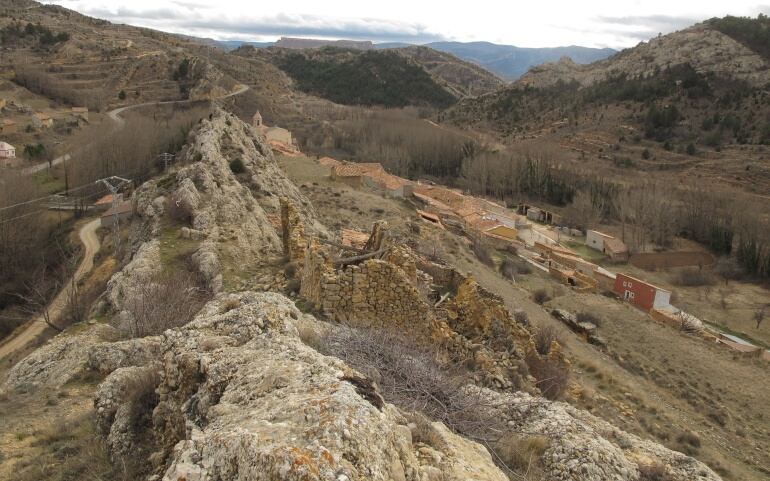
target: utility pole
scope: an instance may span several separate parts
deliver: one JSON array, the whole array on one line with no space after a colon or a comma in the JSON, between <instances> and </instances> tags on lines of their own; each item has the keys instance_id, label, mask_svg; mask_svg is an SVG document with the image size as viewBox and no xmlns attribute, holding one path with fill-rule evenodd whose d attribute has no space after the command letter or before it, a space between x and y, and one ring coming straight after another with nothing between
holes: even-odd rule
<instances>
[{"instance_id":1,"label":"utility pole","mask_svg":"<svg viewBox=\"0 0 770 481\"><path fill-rule=\"evenodd\" d=\"M97 180L96 183L101 183L105 185L112 194L112 199L111 208L113 212L114 218L113 226L115 242L115 250L116 256L119 251L119 244L120 240L119 235L119 214L117 209L119 204L117 195L120 188L132 182L128 179L115 176L109 177Z\"/></svg>"}]
</instances>

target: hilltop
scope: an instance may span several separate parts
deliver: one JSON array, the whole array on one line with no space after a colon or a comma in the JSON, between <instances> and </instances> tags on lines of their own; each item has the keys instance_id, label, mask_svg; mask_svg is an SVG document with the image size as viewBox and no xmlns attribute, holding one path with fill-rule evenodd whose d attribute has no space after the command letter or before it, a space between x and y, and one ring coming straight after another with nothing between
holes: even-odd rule
<instances>
[{"instance_id":1,"label":"hilltop","mask_svg":"<svg viewBox=\"0 0 770 481\"><path fill-rule=\"evenodd\" d=\"M489 92L503 85L502 81L487 71L451 56L422 47L388 50L361 50L326 46L318 49L284 49L276 47L265 49L258 49L249 46L236 49L232 54L249 58L258 58L270 62L282 70L294 80L298 89L306 93L314 94L340 104L353 105L377 105L389 107L403 107L408 105L446 107L459 98Z\"/></svg>"},{"instance_id":2,"label":"hilltop","mask_svg":"<svg viewBox=\"0 0 770 481\"><path fill-rule=\"evenodd\" d=\"M674 171L684 173L694 168L711 179L756 192L766 192L770 184L770 171L763 155L764 145L770 143L770 64L764 55L717 29L718 22L714 20L654 39L595 63L582 66L568 59L535 67L510 86L474 99L465 99L440 116L448 122L493 132L512 143L528 140L559 145L567 158L577 163L608 164L611 169L620 168L614 176L621 180L630 169Z\"/></svg>"}]
</instances>

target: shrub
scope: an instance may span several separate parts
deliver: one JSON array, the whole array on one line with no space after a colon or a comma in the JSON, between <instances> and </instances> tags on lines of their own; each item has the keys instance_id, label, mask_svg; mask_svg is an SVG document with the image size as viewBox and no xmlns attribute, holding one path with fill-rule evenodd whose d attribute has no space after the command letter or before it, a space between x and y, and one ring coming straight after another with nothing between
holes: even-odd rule
<instances>
[{"instance_id":1,"label":"shrub","mask_svg":"<svg viewBox=\"0 0 770 481\"><path fill-rule=\"evenodd\" d=\"M651 464L643 464L639 465L640 481L667 481L672 479L668 473L665 466L659 462L654 462Z\"/></svg>"},{"instance_id":2,"label":"shrub","mask_svg":"<svg viewBox=\"0 0 770 481\"><path fill-rule=\"evenodd\" d=\"M490 267L494 266L494 261L492 257L488 247L479 239L475 239L472 244L471 248L474 254L479 261L485 265Z\"/></svg>"},{"instance_id":3,"label":"shrub","mask_svg":"<svg viewBox=\"0 0 770 481\"><path fill-rule=\"evenodd\" d=\"M516 271L516 263L507 257L505 257L502 262L499 269L502 276L510 280L514 280L514 274Z\"/></svg>"},{"instance_id":4,"label":"shrub","mask_svg":"<svg viewBox=\"0 0 770 481\"><path fill-rule=\"evenodd\" d=\"M538 353L542 355L547 355L549 352L553 341L559 341L556 330L551 326L544 326L539 328L538 328L534 336L535 347Z\"/></svg>"},{"instance_id":5,"label":"shrub","mask_svg":"<svg viewBox=\"0 0 770 481\"><path fill-rule=\"evenodd\" d=\"M121 100L125 100L126 98L126 92L123 90L121 90L118 95L118 98Z\"/></svg>"},{"instance_id":6,"label":"shrub","mask_svg":"<svg viewBox=\"0 0 770 481\"><path fill-rule=\"evenodd\" d=\"M173 195L166 198L166 211L171 219L187 224L191 224L193 217L193 211L190 205Z\"/></svg>"},{"instance_id":7,"label":"shrub","mask_svg":"<svg viewBox=\"0 0 770 481\"><path fill-rule=\"evenodd\" d=\"M551 298L545 288L534 290L533 295L533 299L537 304L542 305L546 302L550 300Z\"/></svg>"},{"instance_id":8,"label":"shrub","mask_svg":"<svg viewBox=\"0 0 770 481\"><path fill-rule=\"evenodd\" d=\"M516 472L530 473L536 467L540 464L543 455L549 444L549 439L542 436L534 436L523 438L511 435L504 437L492 446L495 453L508 468Z\"/></svg>"},{"instance_id":9,"label":"shrub","mask_svg":"<svg viewBox=\"0 0 770 481\"><path fill-rule=\"evenodd\" d=\"M245 172L246 170L245 165L241 159L240 158L236 158L229 163L229 166L232 172L237 175Z\"/></svg>"},{"instance_id":10,"label":"shrub","mask_svg":"<svg viewBox=\"0 0 770 481\"><path fill-rule=\"evenodd\" d=\"M515 310L514 310L513 314L514 320L518 323L523 325L527 325L529 324L529 320L527 312L519 309Z\"/></svg>"},{"instance_id":11,"label":"shrub","mask_svg":"<svg viewBox=\"0 0 770 481\"><path fill-rule=\"evenodd\" d=\"M497 429L501 407L485 396L483 391L473 386L469 374L458 362L440 362L437 353L431 350L433 346L416 344L399 333L377 330L338 328L324 334L319 343L325 354L336 356L369 378L376 379L380 392L385 400L407 411L419 412L432 420L441 421L451 429L475 440L486 443L497 441L502 433Z\"/></svg>"},{"instance_id":12,"label":"shrub","mask_svg":"<svg viewBox=\"0 0 770 481\"><path fill-rule=\"evenodd\" d=\"M208 292L200 288L196 278L191 273L182 271L173 271L169 269L154 276L146 282L137 285L135 294L129 297L126 303L126 309L130 314L129 318L125 325L120 326L127 336L133 338L160 334L167 329L181 326L189 322L203 306L210 296Z\"/></svg>"},{"instance_id":13,"label":"shrub","mask_svg":"<svg viewBox=\"0 0 770 481\"><path fill-rule=\"evenodd\" d=\"M540 390L543 396L551 400L559 399L567 388L569 379L569 371L567 367L560 364L556 361L544 355L539 355L535 352L529 352L525 360L531 375L535 377L536 381L536 385Z\"/></svg>"},{"instance_id":14,"label":"shrub","mask_svg":"<svg viewBox=\"0 0 770 481\"><path fill-rule=\"evenodd\" d=\"M691 156L695 155L697 153L695 145L693 143L689 143L686 148L686 153Z\"/></svg>"},{"instance_id":15,"label":"shrub","mask_svg":"<svg viewBox=\"0 0 770 481\"><path fill-rule=\"evenodd\" d=\"M649 149L645 148L642 152L641 157L646 160L650 159L651 155Z\"/></svg>"}]
</instances>

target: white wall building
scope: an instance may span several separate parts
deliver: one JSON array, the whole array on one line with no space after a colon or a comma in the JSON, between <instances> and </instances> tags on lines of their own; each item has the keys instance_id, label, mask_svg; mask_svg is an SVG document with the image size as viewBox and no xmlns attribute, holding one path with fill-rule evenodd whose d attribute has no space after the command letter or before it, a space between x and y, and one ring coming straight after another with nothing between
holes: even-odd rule
<instances>
[{"instance_id":1,"label":"white wall building","mask_svg":"<svg viewBox=\"0 0 770 481\"><path fill-rule=\"evenodd\" d=\"M16 157L16 150L14 146L5 142L0 142L0 159L12 159Z\"/></svg>"}]
</instances>

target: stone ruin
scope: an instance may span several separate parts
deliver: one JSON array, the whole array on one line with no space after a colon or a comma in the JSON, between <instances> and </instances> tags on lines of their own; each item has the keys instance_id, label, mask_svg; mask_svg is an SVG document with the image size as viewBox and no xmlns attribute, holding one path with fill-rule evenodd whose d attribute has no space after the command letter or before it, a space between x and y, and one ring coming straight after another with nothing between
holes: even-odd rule
<instances>
[{"instance_id":1,"label":"stone ruin","mask_svg":"<svg viewBox=\"0 0 770 481\"><path fill-rule=\"evenodd\" d=\"M308 246L305 236L304 224L295 206L285 197L281 197L279 201L280 205L283 247L284 254L291 261L303 259Z\"/></svg>"},{"instance_id":2,"label":"stone ruin","mask_svg":"<svg viewBox=\"0 0 770 481\"><path fill-rule=\"evenodd\" d=\"M304 259L300 274L300 296L311 304L312 308L329 320L360 328L394 329L418 340L427 340L454 361L470 362L480 384L503 390L522 389L535 392L536 380L529 375L525 359L529 356L538 356L530 334L526 327L514 320L501 298L483 289L474 279L451 268L422 258L405 245L388 242L386 223L381 221L374 224L369 240L363 249L321 239L306 240L297 238L304 230L296 225L284 225L284 246L308 246L304 253L289 251L290 259ZM569 364L556 347L556 362L566 368ZM299 222L298 217L282 216L292 222ZM356 253L350 257L338 257L348 253ZM291 205L281 211L292 212Z\"/></svg>"}]
</instances>

